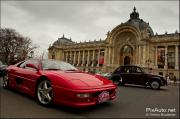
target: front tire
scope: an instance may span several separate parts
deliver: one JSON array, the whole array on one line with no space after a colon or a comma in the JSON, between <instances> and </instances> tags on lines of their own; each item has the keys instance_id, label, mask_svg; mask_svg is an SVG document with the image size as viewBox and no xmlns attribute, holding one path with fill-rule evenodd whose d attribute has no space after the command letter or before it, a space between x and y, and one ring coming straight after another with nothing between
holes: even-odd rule
<instances>
[{"instance_id":1,"label":"front tire","mask_svg":"<svg viewBox=\"0 0 180 119\"><path fill-rule=\"evenodd\" d=\"M39 103L44 106L49 106L52 102L53 98L53 94L51 82L47 80L43 80L38 83L36 94L37 92L37 98Z\"/></svg>"},{"instance_id":2,"label":"front tire","mask_svg":"<svg viewBox=\"0 0 180 119\"><path fill-rule=\"evenodd\" d=\"M152 81L150 85L151 88L156 90L160 89L160 83L157 81Z\"/></svg>"},{"instance_id":3,"label":"front tire","mask_svg":"<svg viewBox=\"0 0 180 119\"><path fill-rule=\"evenodd\" d=\"M121 76L115 75L117 76L114 76L111 78L114 84L118 86L119 85L123 85L123 81Z\"/></svg>"},{"instance_id":4,"label":"front tire","mask_svg":"<svg viewBox=\"0 0 180 119\"><path fill-rule=\"evenodd\" d=\"M9 81L8 74L5 74L3 77L3 88L7 89L9 86Z\"/></svg>"}]
</instances>

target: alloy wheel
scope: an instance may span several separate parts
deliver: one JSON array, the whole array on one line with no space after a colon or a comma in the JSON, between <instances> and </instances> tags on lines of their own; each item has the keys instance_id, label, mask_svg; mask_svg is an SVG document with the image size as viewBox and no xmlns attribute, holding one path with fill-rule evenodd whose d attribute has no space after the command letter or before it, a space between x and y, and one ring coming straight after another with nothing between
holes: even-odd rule
<instances>
[{"instance_id":1,"label":"alloy wheel","mask_svg":"<svg viewBox=\"0 0 180 119\"><path fill-rule=\"evenodd\" d=\"M46 105L50 104L52 101L53 96L52 87L50 81L46 80L44 80L40 82L37 88L37 96L38 100L41 104Z\"/></svg>"}]
</instances>

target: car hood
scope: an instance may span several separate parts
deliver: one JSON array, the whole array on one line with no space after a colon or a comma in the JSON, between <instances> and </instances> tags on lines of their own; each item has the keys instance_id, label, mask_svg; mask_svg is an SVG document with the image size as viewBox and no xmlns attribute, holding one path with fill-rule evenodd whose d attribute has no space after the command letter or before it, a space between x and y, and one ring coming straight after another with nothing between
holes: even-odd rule
<instances>
[{"instance_id":1,"label":"car hood","mask_svg":"<svg viewBox=\"0 0 180 119\"><path fill-rule=\"evenodd\" d=\"M63 71L65 72L59 71L60 72L56 71L58 72L54 72L55 74L64 79L69 81L71 84L72 85L77 89L81 89L96 88L111 86L115 86L114 85L112 82L112 81L109 80L104 77L97 75L95 75L83 72L77 71Z\"/></svg>"}]
</instances>

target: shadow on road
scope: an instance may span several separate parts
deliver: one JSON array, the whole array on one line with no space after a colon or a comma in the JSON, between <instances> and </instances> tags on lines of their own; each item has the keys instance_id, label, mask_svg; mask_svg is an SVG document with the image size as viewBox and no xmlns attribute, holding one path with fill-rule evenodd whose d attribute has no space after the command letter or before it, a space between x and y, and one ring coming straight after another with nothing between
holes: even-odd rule
<instances>
[{"instance_id":1,"label":"shadow on road","mask_svg":"<svg viewBox=\"0 0 180 119\"><path fill-rule=\"evenodd\" d=\"M127 84L123 86L118 86L121 88L132 88L137 89L135 88L145 90L149 90L154 91L152 90L157 91L167 91L168 90L167 86L165 87L161 87L160 89L156 90L152 89L149 85L148 87L137 85L129 84Z\"/></svg>"},{"instance_id":2,"label":"shadow on road","mask_svg":"<svg viewBox=\"0 0 180 119\"><path fill-rule=\"evenodd\" d=\"M108 108L114 105L110 102L104 102L104 103L93 106L88 107L84 108L75 108L66 106L58 105L54 105L56 104L52 105L53 108L58 110L63 111L67 113L80 114L84 114L94 112L101 109L105 110L103 109Z\"/></svg>"}]
</instances>

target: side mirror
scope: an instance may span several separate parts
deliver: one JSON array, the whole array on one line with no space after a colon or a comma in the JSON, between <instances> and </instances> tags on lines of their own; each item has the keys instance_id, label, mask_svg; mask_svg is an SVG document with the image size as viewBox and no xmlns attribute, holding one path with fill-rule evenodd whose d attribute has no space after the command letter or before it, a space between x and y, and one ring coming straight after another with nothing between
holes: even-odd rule
<instances>
[{"instance_id":1,"label":"side mirror","mask_svg":"<svg viewBox=\"0 0 180 119\"><path fill-rule=\"evenodd\" d=\"M33 68L37 70L39 69L33 64L26 64L26 68L27 67Z\"/></svg>"}]
</instances>

